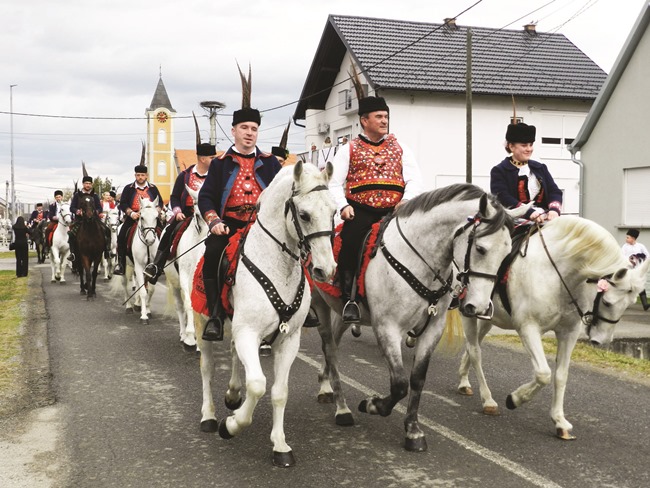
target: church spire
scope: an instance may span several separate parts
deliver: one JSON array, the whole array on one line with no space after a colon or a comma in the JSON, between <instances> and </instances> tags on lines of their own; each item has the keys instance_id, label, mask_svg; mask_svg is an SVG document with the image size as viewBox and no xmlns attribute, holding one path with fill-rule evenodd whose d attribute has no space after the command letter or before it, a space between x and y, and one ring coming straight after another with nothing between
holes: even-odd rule
<instances>
[{"instance_id":1,"label":"church spire","mask_svg":"<svg viewBox=\"0 0 650 488\"><path fill-rule=\"evenodd\" d=\"M147 110L150 111L154 111L159 108L165 108L172 112L176 112L173 108L170 101L162 79L162 74L160 71L160 77L152 100L150 106Z\"/></svg>"}]
</instances>

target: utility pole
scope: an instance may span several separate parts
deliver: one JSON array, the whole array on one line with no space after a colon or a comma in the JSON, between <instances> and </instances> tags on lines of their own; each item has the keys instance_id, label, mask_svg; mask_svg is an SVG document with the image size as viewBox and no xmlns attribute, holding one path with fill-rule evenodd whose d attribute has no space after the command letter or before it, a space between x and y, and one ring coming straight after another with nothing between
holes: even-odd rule
<instances>
[{"instance_id":1,"label":"utility pole","mask_svg":"<svg viewBox=\"0 0 650 488\"><path fill-rule=\"evenodd\" d=\"M467 28L466 53L466 134L466 183L472 183L472 32L471 28Z\"/></svg>"},{"instance_id":2,"label":"utility pole","mask_svg":"<svg viewBox=\"0 0 650 488\"><path fill-rule=\"evenodd\" d=\"M222 110L226 106L224 103L216 101L200 101L200 106L206 110L209 114L210 126L210 144L217 146L216 145L216 115L218 111Z\"/></svg>"},{"instance_id":3,"label":"utility pole","mask_svg":"<svg viewBox=\"0 0 650 488\"><path fill-rule=\"evenodd\" d=\"M10 87L10 148L11 154L11 213L10 218L13 223L16 217L15 196L14 171L14 152L13 129L13 87L18 86L15 84L11 84Z\"/></svg>"}]
</instances>

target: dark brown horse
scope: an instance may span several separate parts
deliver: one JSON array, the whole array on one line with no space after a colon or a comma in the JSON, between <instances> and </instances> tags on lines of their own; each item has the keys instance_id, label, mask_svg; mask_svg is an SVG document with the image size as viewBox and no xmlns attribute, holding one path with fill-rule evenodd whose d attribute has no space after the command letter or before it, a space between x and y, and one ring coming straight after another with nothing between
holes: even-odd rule
<instances>
[{"instance_id":1,"label":"dark brown horse","mask_svg":"<svg viewBox=\"0 0 650 488\"><path fill-rule=\"evenodd\" d=\"M38 264L44 263L47 255L48 248L47 243L45 237L45 230L47 226L48 222L45 220L41 220L36 226L31 229L30 234L31 239L37 252L37 260Z\"/></svg>"},{"instance_id":2,"label":"dark brown horse","mask_svg":"<svg viewBox=\"0 0 650 488\"><path fill-rule=\"evenodd\" d=\"M79 208L82 213L76 218L81 219L76 237L78 256L77 263L80 280L80 286L81 294L86 294L88 300L96 296L95 290L98 267L101 262L105 246L105 233L95 207L94 199L92 195L83 195L79 194Z\"/></svg>"}]
</instances>

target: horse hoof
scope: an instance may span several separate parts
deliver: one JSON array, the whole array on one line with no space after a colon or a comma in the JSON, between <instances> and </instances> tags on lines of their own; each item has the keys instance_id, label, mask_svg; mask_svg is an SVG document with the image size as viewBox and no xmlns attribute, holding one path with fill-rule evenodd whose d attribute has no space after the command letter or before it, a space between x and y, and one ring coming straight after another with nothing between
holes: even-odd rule
<instances>
[{"instance_id":1,"label":"horse hoof","mask_svg":"<svg viewBox=\"0 0 650 488\"><path fill-rule=\"evenodd\" d=\"M226 420L224 417L219 423L218 431L219 435L222 439L229 440L233 438L234 436L229 433L226 424Z\"/></svg>"},{"instance_id":2,"label":"horse hoof","mask_svg":"<svg viewBox=\"0 0 650 488\"><path fill-rule=\"evenodd\" d=\"M140 324L143 325L149 325L149 320L147 319L140 319Z\"/></svg>"},{"instance_id":3,"label":"horse hoof","mask_svg":"<svg viewBox=\"0 0 650 488\"><path fill-rule=\"evenodd\" d=\"M409 336L407 336L405 342L405 343L407 347L412 348L416 345L417 339L413 337Z\"/></svg>"},{"instance_id":4,"label":"horse hoof","mask_svg":"<svg viewBox=\"0 0 650 488\"><path fill-rule=\"evenodd\" d=\"M86 295L86 291L84 290L80 290L80 295Z\"/></svg>"},{"instance_id":5,"label":"horse hoof","mask_svg":"<svg viewBox=\"0 0 650 488\"><path fill-rule=\"evenodd\" d=\"M489 406L483 408L483 412L485 415L494 416L498 416L500 415L500 411L498 407L499 406Z\"/></svg>"},{"instance_id":6,"label":"horse hoof","mask_svg":"<svg viewBox=\"0 0 650 488\"><path fill-rule=\"evenodd\" d=\"M208 420L202 421L200 425L200 429L202 432L211 433L217 432L219 425L216 419L210 419Z\"/></svg>"},{"instance_id":7,"label":"horse hoof","mask_svg":"<svg viewBox=\"0 0 650 488\"><path fill-rule=\"evenodd\" d=\"M291 467L295 465L295 459L293 455L292 451L284 452L279 452L273 451L273 465L277 467Z\"/></svg>"},{"instance_id":8,"label":"horse hoof","mask_svg":"<svg viewBox=\"0 0 650 488\"><path fill-rule=\"evenodd\" d=\"M557 427L556 432L557 437L563 440L575 440L576 436L572 435L570 431L566 429L558 428Z\"/></svg>"},{"instance_id":9,"label":"horse hoof","mask_svg":"<svg viewBox=\"0 0 650 488\"><path fill-rule=\"evenodd\" d=\"M149 312L148 311L147 316L150 320L152 318L152 314L153 313Z\"/></svg>"},{"instance_id":10,"label":"horse hoof","mask_svg":"<svg viewBox=\"0 0 650 488\"><path fill-rule=\"evenodd\" d=\"M57 280L53 278L52 280L51 278L51 283L55 283Z\"/></svg>"},{"instance_id":11,"label":"horse hoof","mask_svg":"<svg viewBox=\"0 0 650 488\"><path fill-rule=\"evenodd\" d=\"M350 412L343 414L339 414L335 416L335 421L336 425L341 426L352 426L355 424L354 419L351 413Z\"/></svg>"},{"instance_id":12,"label":"horse hoof","mask_svg":"<svg viewBox=\"0 0 650 488\"><path fill-rule=\"evenodd\" d=\"M134 305L134 309L139 312L140 310L141 312L141 306L137 305Z\"/></svg>"},{"instance_id":13,"label":"horse hoof","mask_svg":"<svg viewBox=\"0 0 650 488\"><path fill-rule=\"evenodd\" d=\"M367 406L368 402L367 400L363 400L359 403L358 410L363 413L368 413Z\"/></svg>"},{"instance_id":14,"label":"horse hoof","mask_svg":"<svg viewBox=\"0 0 650 488\"><path fill-rule=\"evenodd\" d=\"M320 404L330 404L334 403L334 396L333 392L328 392L330 393L322 393L318 394L317 401Z\"/></svg>"},{"instance_id":15,"label":"horse hoof","mask_svg":"<svg viewBox=\"0 0 650 488\"><path fill-rule=\"evenodd\" d=\"M473 391L471 387L459 387L458 389L458 393L465 396L473 396Z\"/></svg>"},{"instance_id":16,"label":"horse hoof","mask_svg":"<svg viewBox=\"0 0 650 488\"><path fill-rule=\"evenodd\" d=\"M134 312L135 311L131 308L127 308L125 312L127 313L125 314L133 314Z\"/></svg>"},{"instance_id":17,"label":"horse hoof","mask_svg":"<svg viewBox=\"0 0 650 488\"><path fill-rule=\"evenodd\" d=\"M102 280L105 282L109 281L111 279L106 277Z\"/></svg>"},{"instance_id":18,"label":"horse hoof","mask_svg":"<svg viewBox=\"0 0 650 488\"><path fill-rule=\"evenodd\" d=\"M415 438L406 438L404 447L407 451L412 452L422 452L427 451L428 448L426 440L427 439L423 436Z\"/></svg>"},{"instance_id":19,"label":"horse hoof","mask_svg":"<svg viewBox=\"0 0 650 488\"><path fill-rule=\"evenodd\" d=\"M229 398L225 398L224 401L226 408L232 411L236 410L241 407L244 398L240 397L238 399L233 401L228 399Z\"/></svg>"},{"instance_id":20,"label":"horse hoof","mask_svg":"<svg viewBox=\"0 0 650 488\"><path fill-rule=\"evenodd\" d=\"M196 351L196 345L189 345L184 342L182 342L182 346L185 352L191 353Z\"/></svg>"},{"instance_id":21,"label":"horse hoof","mask_svg":"<svg viewBox=\"0 0 650 488\"><path fill-rule=\"evenodd\" d=\"M359 325L355 324L356 325L352 325L351 330L352 335L356 338L359 338L361 335L361 329Z\"/></svg>"},{"instance_id":22,"label":"horse hoof","mask_svg":"<svg viewBox=\"0 0 650 488\"><path fill-rule=\"evenodd\" d=\"M513 410L517 407L514 402L512 396L513 395L508 395L506 401L506 407L511 410Z\"/></svg>"}]
</instances>

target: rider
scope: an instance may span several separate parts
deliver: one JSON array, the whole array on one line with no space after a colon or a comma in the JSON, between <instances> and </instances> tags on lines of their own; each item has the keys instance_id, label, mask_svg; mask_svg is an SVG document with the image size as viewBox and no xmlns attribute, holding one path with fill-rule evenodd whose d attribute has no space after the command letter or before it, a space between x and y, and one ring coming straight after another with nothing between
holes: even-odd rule
<instances>
[{"instance_id":1,"label":"rider","mask_svg":"<svg viewBox=\"0 0 650 488\"><path fill-rule=\"evenodd\" d=\"M153 262L147 265L144 270L145 279L154 285L162 273L170 253L174 237L181 227L185 219L194 217L194 202L185 187L186 185L193 190L198 191L202 186L207 176L211 161L216 155L216 146L208 143L200 143L196 145L197 159L197 164L189 167L178 175L170 197L170 203L173 213L173 217L161 236L159 247Z\"/></svg>"},{"instance_id":2,"label":"rider","mask_svg":"<svg viewBox=\"0 0 650 488\"><path fill-rule=\"evenodd\" d=\"M135 175L135 181L124 188L121 195L119 208L125 215L124 222L121 227L117 241L117 263L113 271L113 275L124 275L126 266L127 238L129 231L140 217L140 197L148 199L153 202L157 197L158 201L157 207L160 209L163 204L162 198L157 187L153 184L147 181L148 175L148 167L142 163L134 167Z\"/></svg>"},{"instance_id":3,"label":"rider","mask_svg":"<svg viewBox=\"0 0 650 488\"><path fill-rule=\"evenodd\" d=\"M102 196L102 200L101 204L104 212L108 212L108 211L117 207L117 205L114 199L115 197L115 192L111 191L105 191Z\"/></svg>"},{"instance_id":4,"label":"rider","mask_svg":"<svg viewBox=\"0 0 650 488\"><path fill-rule=\"evenodd\" d=\"M491 173L490 190L505 208L515 208L533 201L533 204L525 215L526 219L539 223L556 218L560 216L562 205L562 192L556 184L546 165L531 159L536 133L536 127L521 122L516 124L509 124L507 128L505 149L509 156L492 168Z\"/></svg>"},{"instance_id":5,"label":"rider","mask_svg":"<svg viewBox=\"0 0 650 488\"><path fill-rule=\"evenodd\" d=\"M252 221L257 200L262 190L267 187L281 168L277 158L271 154L261 152L256 145L261 118L258 110L250 108L250 99L244 99L243 108L234 112L231 131L235 143L222 155L214 159L210 166L206 180L199 193L199 208L210 230L210 234L206 241L203 270L203 279L210 317L206 324L202 338L208 341L223 341L223 325L225 315L220 298L220 288L218 284L218 267L221 256L228 242L229 237ZM244 93L251 93L245 89Z\"/></svg>"},{"instance_id":6,"label":"rider","mask_svg":"<svg viewBox=\"0 0 650 488\"><path fill-rule=\"evenodd\" d=\"M369 96L360 98L358 113L363 133L339 149L333 160L334 172L328 185L344 222L340 236L342 240L338 263L339 280L344 306L342 317L346 324L359 323L360 311L356 301L354 282L358 271L360 251L366 235L374 224L407 200L421 194L419 167L412 152L405 146L399 143L394 135L388 133L389 109L383 97Z\"/></svg>"},{"instance_id":7,"label":"rider","mask_svg":"<svg viewBox=\"0 0 650 488\"><path fill-rule=\"evenodd\" d=\"M43 203L37 203L35 210L31 214L27 226L30 228L34 228L43 220L47 220L48 216L48 212L43 210Z\"/></svg>"},{"instance_id":8,"label":"rider","mask_svg":"<svg viewBox=\"0 0 650 488\"><path fill-rule=\"evenodd\" d=\"M79 199L80 195L92 195L94 202L94 207L99 215L102 211L99 196L94 192L93 185L93 178L89 176L84 176L82 179L82 189L75 193L71 201L70 210L73 216L80 216L82 211L79 207ZM75 219L68 232L69 239L70 253L67 260L74 262L76 258L77 249L76 244L76 236L81 220L79 219ZM105 234L107 235L105 253L110 252L110 230L104 225Z\"/></svg>"},{"instance_id":9,"label":"rider","mask_svg":"<svg viewBox=\"0 0 650 488\"><path fill-rule=\"evenodd\" d=\"M50 221L45 231L46 243L49 243L51 234L55 229L58 221L58 217L61 204L63 200L63 194L62 190L55 190L54 195L55 200L49 207L48 214Z\"/></svg>"}]
</instances>

